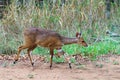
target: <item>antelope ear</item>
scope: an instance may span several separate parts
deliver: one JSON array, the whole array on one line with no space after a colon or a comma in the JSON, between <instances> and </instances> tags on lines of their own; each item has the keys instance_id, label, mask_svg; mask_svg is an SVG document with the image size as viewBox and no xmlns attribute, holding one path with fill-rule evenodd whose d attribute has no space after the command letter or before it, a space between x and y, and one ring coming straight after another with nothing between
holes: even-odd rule
<instances>
[{"instance_id":1,"label":"antelope ear","mask_svg":"<svg viewBox=\"0 0 120 80\"><path fill-rule=\"evenodd\" d=\"M79 37L77 38L81 37L81 33L78 33L77 31L76 36L77 37Z\"/></svg>"},{"instance_id":2,"label":"antelope ear","mask_svg":"<svg viewBox=\"0 0 120 80\"><path fill-rule=\"evenodd\" d=\"M79 33L77 31L76 33L76 37L78 37Z\"/></svg>"},{"instance_id":3,"label":"antelope ear","mask_svg":"<svg viewBox=\"0 0 120 80\"><path fill-rule=\"evenodd\" d=\"M80 31L79 35L82 36L82 33Z\"/></svg>"}]
</instances>

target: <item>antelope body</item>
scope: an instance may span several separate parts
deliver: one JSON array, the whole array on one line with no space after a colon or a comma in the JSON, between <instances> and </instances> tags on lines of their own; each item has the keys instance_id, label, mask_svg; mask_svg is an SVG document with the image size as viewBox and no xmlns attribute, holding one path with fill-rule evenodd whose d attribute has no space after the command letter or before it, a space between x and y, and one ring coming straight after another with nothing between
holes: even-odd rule
<instances>
[{"instance_id":1,"label":"antelope body","mask_svg":"<svg viewBox=\"0 0 120 80\"><path fill-rule=\"evenodd\" d=\"M49 48L51 57L50 60L50 69L52 66L52 59L54 54L53 50L54 52L54 49L58 49L62 47L64 45L76 43L78 44L82 44L83 46L87 46L87 45L83 38L82 38L80 33L76 33L76 37L74 38L70 38L62 36L58 33L54 31L44 29L38 28L32 28L34 27L25 29L23 35L24 33L24 44L19 47L18 50L17 57L16 55L14 63L16 63L16 60L17 62L21 51L21 50L26 49L27 49L27 53L30 59L32 66L34 63L32 61L30 54L30 52L38 46L38 45L44 47Z\"/></svg>"}]
</instances>

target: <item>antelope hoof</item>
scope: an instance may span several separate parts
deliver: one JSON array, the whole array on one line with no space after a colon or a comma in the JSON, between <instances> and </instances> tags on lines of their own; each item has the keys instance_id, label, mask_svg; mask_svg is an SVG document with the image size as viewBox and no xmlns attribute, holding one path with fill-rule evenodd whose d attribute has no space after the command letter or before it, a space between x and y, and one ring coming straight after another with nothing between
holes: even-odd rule
<instances>
[{"instance_id":1,"label":"antelope hoof","mask_svg":"<svg viewBox=\"0 0 120 80\"><path fill-rule=\"evenodd\" d=\"M69 63L69 68L72 69L71 63Z\"/></svg>"},{"instance_id":2,"label":"antelope hoof","mask_svg":"<svg viewBox=\"0 0 120 80\"><path fill-rule=\"evenodd\" d=\"M34 62L30 63L33 65L31 66L34 66Z\"/></svg>"},{"instance_id":3,"label":"antelope hoof","mask_svg":"<svg viewBox=\"0 0 120 80\"><path fill-rule=\"evenodd\" d=\"M13 64L17 64L15 63L19 60L18 59L14 61Z\"/></svg>"},{"instance_id":4,"label":"antelope hoof","mask_svg":"<svg viewBox=\"0 0 120 80\"><path fill-rule=\"evenodd\" d=\"M50 65L50 70L52 67L52 65Z\"/></svg>"}]
</instances>

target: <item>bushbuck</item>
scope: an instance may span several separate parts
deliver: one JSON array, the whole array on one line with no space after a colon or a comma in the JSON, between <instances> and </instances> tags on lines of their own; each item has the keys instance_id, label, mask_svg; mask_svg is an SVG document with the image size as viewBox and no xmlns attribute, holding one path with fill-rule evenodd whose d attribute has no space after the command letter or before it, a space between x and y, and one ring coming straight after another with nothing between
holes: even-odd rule
<instances>
[{"instance_id":1,"label":"bushbuck","mask_svg":"<svg viewBox=\"0 0 120 80\"><path fill-rule=\"evenodd\" d=\"M87 46L87 44L81 36L81 33L78 33L77 31L76 36L75 38L71 38L62 36L58 33L54 31L44 29L32 27L31 28L27 28L25 29L23 35L24 33L24 44L19 47L18 50L17 57L16 55L14 63L15 65L16 61L18 61L21 50L26 49L27 49L27 53L29 58L30 58L30 61L33 67L34 64L31 58L30 53L30 52L38 46L40 46L44 47L49 48L51 57L50 58L50 69L52 66L52 61L54 53L54 49L59 49L64 45L71 44L75 43L80 44L84 46Z\"/></svg>"}]
</instances>

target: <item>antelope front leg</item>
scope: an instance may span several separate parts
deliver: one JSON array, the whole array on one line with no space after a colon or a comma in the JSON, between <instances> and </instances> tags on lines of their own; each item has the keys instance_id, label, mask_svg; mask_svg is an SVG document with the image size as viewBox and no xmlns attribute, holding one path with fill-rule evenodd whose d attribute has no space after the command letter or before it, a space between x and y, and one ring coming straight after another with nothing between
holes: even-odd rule
<instances>
[{"instance_id":1,"label":"antelope front leg","mask_svg":"<svg viewBox=\"0 0 120 80\"><path fill-rule=\"evenodd\" d=\"M63 55L66 62L67 61L69 64L69 68L71 69L72 68L70 59L71 59L69 55L66 53L60 48L58 48L57 51L57 56L60 58L61 55Z\"/></svg>"},{"instance_id":2,"label":"antelope front leg","mask_svg":"<svg viewBox=\"0 0 120 80\"><path fill-rule=\"evenodd\" d=\"M53 54L53 49L50 49L50 56L51 54L50 63L50 70L52 68L52 64Z\"/></svg>"},{"instance_id":3,"label":"antelope front leg","mask_svg":"<svg viewBox=\"0 0 120 80\"><path fill-rule=\"evenodd\" d=\"M64 55L65 60L68 62L70 70L71 68L72 70L71 61L70 59L72 58L68 55L67 54L66 52Z\"/></svg>"}]
</instances>

